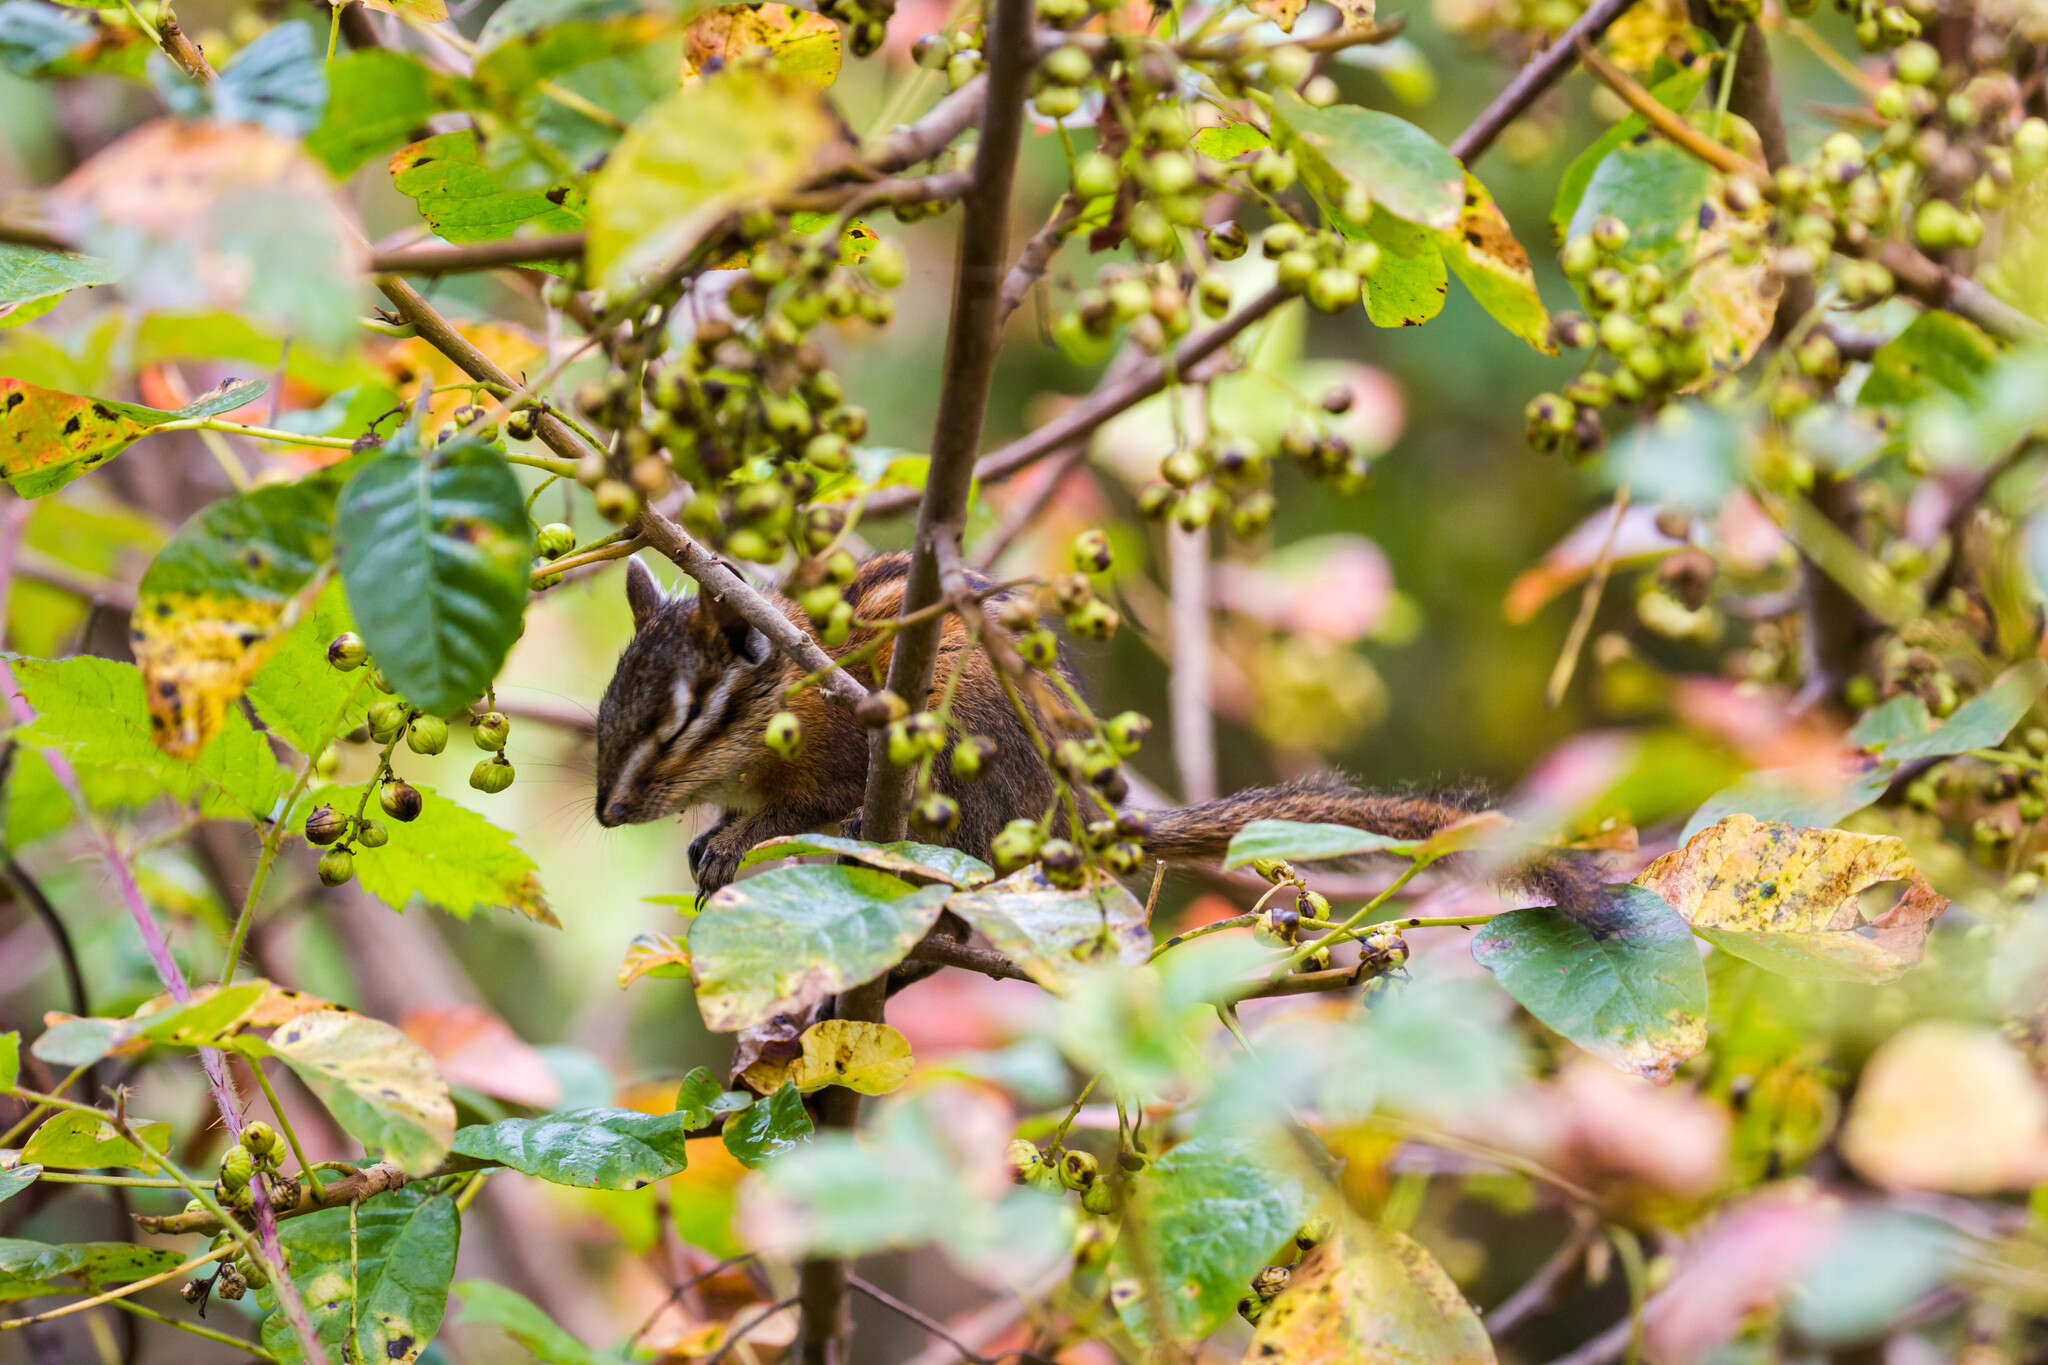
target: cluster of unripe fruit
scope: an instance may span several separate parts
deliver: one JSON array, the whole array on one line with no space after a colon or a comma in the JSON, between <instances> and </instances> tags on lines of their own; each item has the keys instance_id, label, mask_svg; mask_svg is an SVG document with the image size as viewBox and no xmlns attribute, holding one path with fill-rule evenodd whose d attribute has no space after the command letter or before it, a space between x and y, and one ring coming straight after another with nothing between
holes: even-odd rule
<instances>
[{"instance_id":1,"label":"cluster of unripe fruit","mask_svg":"<svg viewBox=\"0 0 2048 1365\"><path fill-rule=\"evenodd\" d=\"M1331 482L1339 492L1353 492L1369 477L1370 464L1343 436L1322 430L1317 420L1304 416L1289 424L1280 436L1276 452L1270 452L1246 438L1227 435L1178 447L1161 459L1158 481L1139 490L1139 513L1154 522L1170 519L1184 531L1200 531L1221 520L1232 535L1246 540L1266 531L1277 507L1270 486L1274 454L1285 456L1311 477ZM1348 412L1354 402L1351 390L1338 385L1325 392L1319 406L1331 418Z\"/></svg>"},{"instance_id":2,"label":"cluster of unripe fruit","mask_svg":"<svg viewBox=\"0 0 2048 1365\"><path fill-rule=\"evenodd\" d=\"M450 738L447 720L424 712L392 694L394 689L381 672L372 666L368 681L384 697L369 706L364 721L369 739L386 747L372 783L376 786L380 808L388 817L407 824L417 819L424 807L421 791L393 773L388 757L401 739L411 751L428 757L443 752ZM305 817L303 832L309 844L326 849L318 863L318 876L327 886L345 885L354 875L354 850L382 848L389 840L389 830L381 821L364 815L368 791L352 816L327 805L318 806ZM503 752L509 738L510 722L502 713L492 710L468 715L468 726L473 743L488 756L476 763L469 780L472 788L491 795L512 786L516 772ZM331 667L350 673L371 663L366 646L354 632L345 632L331 641L326 654Z\"/></svg>"},{"instance_id":3,"label":"cluster of unripe fruit","mask_svg":"<svg viewBox=\"0 0 2048 1365\"><path fill-rule=\"evenodd\" d=\"M1660 266L1646 261L1627 268L1624 254L1633 234L1625 223L1611 216L1601 216L1585 233L1566 242L1560 258L1563 271L1579 288L1591 316L1563 312L1553 319L1551 337L1559 349L1594 349L1586 369L1569 383L1563 394L1538 394L1525 408L1525 433L1535 451L1576 456L1598 452L1607 437L1599 411L1616 401L1656 407L1672 394L1696 385L1712 372L1712 355L1702 334L1703 316L1692 301L1673 294L1672 282ZM1737 192L1736 201L1753 211L1762 205ZM1598 368L1603 356L1612 362L1608 369Z\"/></svg>"},{"instance_id":4,"label":"cluster of unripe fruit","mask_svg":"<svg viewBox=\"0 0 2048 1365\"><path fill-rule=\"evenodd\" d=\"M631 520L646 499L662 495L679 476L699 491L682 513L686 528L736 558L771 563L799 536L804 502L821 486L851 469L853 445L867 434L866 411L845 402L844 385L807 334L828 320L885 324L894 313L889 293L906 275L902 254L892 243L877 243L856 271L838 240L808 240L799 246L777 239L787 226L771 214L741 225L742 236L754 245L723 301L730 316L705 320L672 356L669 306L654 305L613 349L614 369L580 386L574 404L582 417L619 433L613 452L586 456L575 476L590 489L599 514L617 523ZM760 459L773 465L771 472L728 488L729 476Z\"/></svg>"},{"instance_id":5,"label":"cluster of unripe fruit","mask_svg":"<svg viewBox=\"0 0 2048 1365\"><path fill-rule=\"evenodd\" d=\"M1027 1139L1012 1139L1005 1152L1005 1165L1013 1183L1052 1194L1076 1193L1085 1212L1095 1215L1109 1215L1116 1211L1117 1199L1109 1181L1102 1178L1096 1156L1084 1150L1057 1147L1044 1151ZM1119 1165L1127 1174L1143 1169L1147 1162L1141 1153L1127 1151L1119 1154Z\"/></svg>"},{"instance_id":6,"label":"cluster of unripe fruit","mask_svg":"<svg viewBox=\"0 0 2048 1365\"><path fill-rule=\"evenodd\" d=\"M301 1193L298 1180L280 1170L284 1146L273 1127L259 1120L246 1126L240 1139L223 1154L213 1192L218 1203L247 1222L255 1209L255 1191L259 1180L272 1210L297 1207ZM202 1303L210 1294L229 1301L242 1299L250 1289L263 1289L269 1280L261 1266L240 1249L234 1257L222 1261L212 1275L187 1281L180 1290L187 1303ZM214 1251L242 1242L236 1230L223 1228L214 1236ZM186 1204L186 1212L204 1212L206 1206L197 1199Z\"/></svg>"},{"instance_id":7,"label":"cluster of unripe fruit","mask_svg":"<svg viewBox=\"0 0 2048 1365\"><path fill-rule=\"evenodd\" d=\"M1276 1263L1262 1267L1253 1277L1249 1284L1250 1293L1240 1299L1236 1306L1238 1313L1246 1322L1256 1324L1264 1314L1268 1305L1290 1286L1293 1265ZM1326 1215L1317 1215L1309 1220L1293 1237L1297 1258L1328 1239L1335 1231L1334 1221Z\"/></svg>"}]
</instances>

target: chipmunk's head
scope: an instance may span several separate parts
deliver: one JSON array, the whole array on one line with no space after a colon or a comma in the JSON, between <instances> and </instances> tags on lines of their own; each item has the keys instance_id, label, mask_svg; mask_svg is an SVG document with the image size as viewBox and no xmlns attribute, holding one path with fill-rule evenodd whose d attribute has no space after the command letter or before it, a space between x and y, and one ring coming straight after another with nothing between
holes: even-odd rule
<instances>
[{"instance_id":1,"label":"chipmunk's head","mask_svg":"<svg viewBox=\"0 0 2048 1365\"><path fill-rule=\"evenodd\" d=\"M727 608L701 594L694 598L666 597L649 570L636 559L627 560L627 593L636 628L600 704L597 727L596 816L604 827L655 820L707 802L743 807L747 776L765 752L761 731L775 708L781 678L768 639Z\"/></svg>"}]
</instances>

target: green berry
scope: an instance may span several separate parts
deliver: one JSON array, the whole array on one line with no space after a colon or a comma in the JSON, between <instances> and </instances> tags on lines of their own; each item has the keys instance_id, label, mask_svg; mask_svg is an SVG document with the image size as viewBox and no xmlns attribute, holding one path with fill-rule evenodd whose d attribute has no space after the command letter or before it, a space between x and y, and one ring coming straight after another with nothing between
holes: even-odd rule
<instances>
[{"instance_id":1,"label":"green berry","mask_svg":"<svg viewBox=\"0 0 2048 1365\"><path fill-rule=\"evenodd\" d=\"M487 794L501 793L512 785L515 775L513 766L501 753L490 759L480 761L473 767L469 782L472 788Z\"/></svg>"},{"instance_id":2,"label":"green berry","mask_svg":"<svg viewBox=\"0 0 2048 1365\"><path fill-rule=\"evenodd\" d=\"M1008 823L996 836L991 845L991 853L999 870L1008 873L1028 865L1036 859L1044 839L1044 832L1037 821L1026 818L1019 818Z\"/></svg>"},{"instance_id":3,"label":"green berry","mask_svg":"<svg viewBox=\"0 0 2048 1365\"><path fill-rule=\"evenodd\" d=\"M345 672L352 671L362 666L368 658L368 651L360 636L352 632L345 632L332 639L327 650L327 659L332 667Z\"/></svg>"},{"instance_id":4,"label":"green berry","mask_svg":"<svg viewBox=\"0 0 2048 1365\"><path fill-rule=\"evenodd\" d=\"M404 703L395 699L387 699L373 704L366 713L366 724L371 738L381 744L388 744L403 732L411 715L411 708Z\"/></svg>"},{"instance_id":5,"label":"green berry","mask_svg":"<svg viewBox=\"0 0 2048 1365\"><path fill-rule=\"evenodd\" d=\"M472 739L477 748L489 752L503 751L509 737L509 720L503 715L494 710L472 719L470 726Z\"/></svg>"},{"instance_id":6,"label":"green berry","mask_svg":"<svg viewBox=\"0 0 2048 1365\"><path fill-rule=\"evenodd\" d=\"M278 1140L276 1132L267 1122L257 1121L248 1125L242 1136L242 1144L256 1157L260 1159L270 1156L277 1150Z\"/></svg>"},{"instance_id":7,"label":"green berry","mask_svg":"<svg viewBox=\"0 0 2048 1365\"><path fill-rule=\"evenodd\" d=\"M361 847L373 849L385 846L389 840L388 828L380 821L366 818L356 823L355 840Z\"/></svg>"},{"instance_id":8,"label":"green berry","mask_svg":"<svg viewBox=\"0 0 2048 1365\"><path fill-rule=\"evenodd\" d=\"M784 759L794 759L803 751L804 735L800 719L792 712L786 710L777 713L770 718L764 730L764 741L770 750Z\"/></svg>"},{"instance_id":9,"label":"green berry","mask_svg":"<svg viewBox=\"0 0 2048 1365\"><path fill-rule=\"evenodd\" d=\"M1088 529L1076 537L1071 548L1072 561L1076 571L1085 574L1107 572L1113 563L1111 546L1107 534L1099 529Z\"/></svg>"},{"instance_id":10,"label":"green berry","mask_svg":"<svg viewBox=\"0 0 2048 1365\"><path fill-rule=\"evenodd\" d=\"M348 882L353 876L353 860L351 852L346 847L334 847L324 853L318 862L317 873L322 883L330 887L340 886Z\"/></svg>"},{"instance_id":11,"label":"green berry","mask_svg":"<svg viewBox=\"0 0 2048 1365\"><path fill-rule=\"evenodd\" d=\"M1069 1190L1080 1191L1085 1190L1095 1184L1098 1176L1098 1162L1091 1153L1080 1150L1068 1150L1063 1154L1060 1165L1060 1180Z\"/></svg>"},{"instance_id":12,"label":"green berry","mask_svg":"<svg viewBox=\"0 0 2048 1365\"><path fill-rule=\"evenodd\" d=\"M924 833L935 835L949 834L958 826L961 813L957 802L942 793L931 793L917 802L912 811L912 822Z\"/></svg>"},{"instance_id":13,"label":"green berry","mask_svg":"<svg viewBox=\"0 0 2048 1365\"><path fill-rule=\"evenodd\" d=\"M406 729L406 744L413 752L425 755L439 754L445 749L448 738L448 726L441 717L422 713L413 718Z\"/></svg>"},{"instance_id":14,"label":"green berry","mask_svg":"<svg viewBox=\"0 0 2048 1365\"><path fill-rule=\"evenodd\" d=\"M1104 736L1110 746L1118 755L1127 757L1137 752L1150 732L1151 724L1149 718L1135 711L1126 711L1111 718L1104 726Z\"/></svg>"},{"instance_id":15,"label":"green berry","mask_svg":"<svg viewBox=\"0 0 2048 1365\"><path fill-rule=\"evenodd\" d=\"M951 770L956 777L964 781L972 781L981 778L986 763L996 751L994 741L978 736L966 736L955 745L949 761Z\"/></svg>"}]
</instances>

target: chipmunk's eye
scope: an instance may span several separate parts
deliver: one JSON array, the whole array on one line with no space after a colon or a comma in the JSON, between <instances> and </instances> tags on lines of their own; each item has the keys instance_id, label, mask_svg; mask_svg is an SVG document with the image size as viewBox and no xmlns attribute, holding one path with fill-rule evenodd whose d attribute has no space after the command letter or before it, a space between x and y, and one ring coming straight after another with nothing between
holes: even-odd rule
<instances>
[{"instance_id":1,"label":"chipmunk's eye","mask_svg":"<svg viewBox=\"0 0 2048 1365\"><path fill-rule=\"evenodd\" d=\"M672 747L690 727L701 714L703 707L701 696L694 696L680 724L668 735L661 740L661 746L665 749Z\"/></svg>"}]
</instances>

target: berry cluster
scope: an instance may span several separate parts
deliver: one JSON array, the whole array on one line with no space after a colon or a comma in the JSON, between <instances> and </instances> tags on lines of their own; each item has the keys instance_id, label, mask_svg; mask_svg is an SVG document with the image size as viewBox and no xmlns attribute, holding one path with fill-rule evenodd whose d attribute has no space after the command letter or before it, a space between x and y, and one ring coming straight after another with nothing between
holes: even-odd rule
<instances>
[{"instance_id":1,"label":"berry cluster","mask_svg":"<svg viewBox=\"0 0 2048 1365\"><path fill-rule=\"evenodd\" d=\"M396 695L381 671L371 666L369 682L383 697L367 708L363 737L382 746L377 771L365 785L352 815L323 804L307 813L302 830L309 844L326 849L318 863L318 876L326 886L340 886L353 879L355 851L382 848L389 840L389 830L381 821L366 815L370 791L375 788L384 815L407 824L419 818L425 801L420 791L397 775L390 762L401 740L415 754L430 756L444 752L450 737L448 719L422 711ZM503 752L510 735L510 722L502 713L488 708L463 712L473 743L488 756L476 763L469 778L472 788L488 794L502 793L514 782L515 770ZM331 640L327 654L331 667L349 673L372 663L362 639L350 631ZM331 772L332 761L322 756Z\"/></svg>"}]
</instances>

